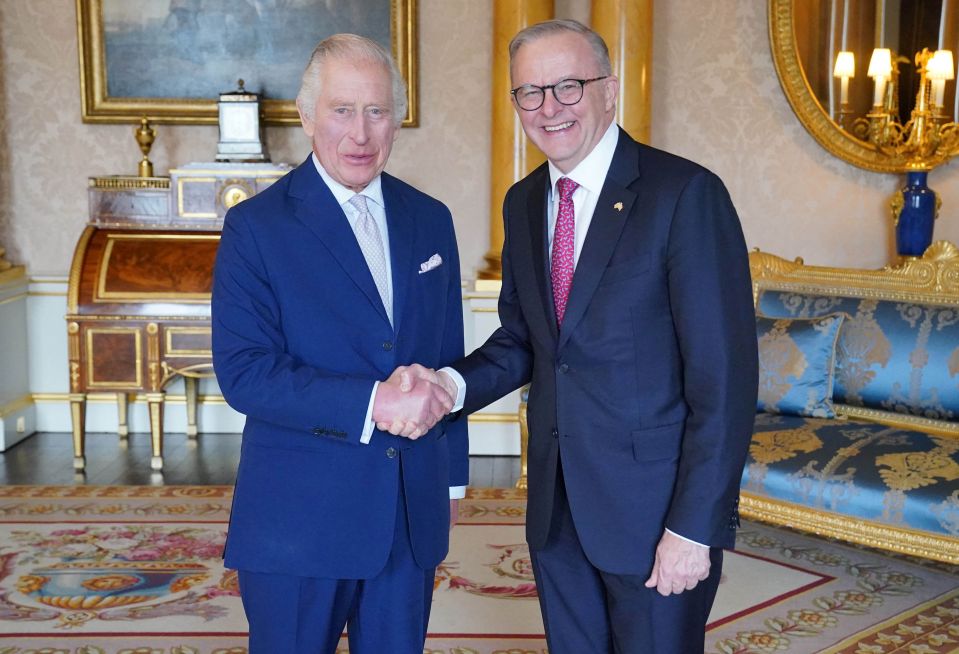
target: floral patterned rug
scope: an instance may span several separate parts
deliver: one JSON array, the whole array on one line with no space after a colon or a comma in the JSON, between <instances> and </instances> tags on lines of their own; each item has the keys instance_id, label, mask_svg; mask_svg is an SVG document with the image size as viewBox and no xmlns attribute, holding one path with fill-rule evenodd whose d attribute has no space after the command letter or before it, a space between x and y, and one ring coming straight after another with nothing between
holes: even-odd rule
<instances>
[{"instance_id":1,"label":"floral patterned rug","mask_svg":"<svg viewBox=\"0 0 959 654\"><path fill-rule=\"evenodd\" d=\"M220 557L231 501L230 487L32 487L0 487L0 654L246 654L246 628L234 573L223 568ZM756 524L746 524L740 533L737 552L727 554L723 578L707 635L707 652L727 654L826 652L853 654L953 652L959 645L959 576L954 569L887 557ZM546 648L523 531L525 504L522 494L506 489L479 489L461 504L460 522L453 531L450 555L437 571L427 653L432 654L544 654ZM344 638L340 653L349 652Z\"/></svg>"}]
</instances>

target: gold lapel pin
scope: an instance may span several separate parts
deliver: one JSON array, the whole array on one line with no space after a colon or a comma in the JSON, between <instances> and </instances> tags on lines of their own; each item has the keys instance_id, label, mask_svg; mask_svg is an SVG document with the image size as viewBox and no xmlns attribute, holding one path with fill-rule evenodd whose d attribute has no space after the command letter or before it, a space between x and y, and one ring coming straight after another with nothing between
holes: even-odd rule
<instances>
[{"instance_id":1,"label":"gold lapel pin","mask_svg":"<svg viewBox=\"0 0 959 654\"><path fill-rule=\"evenodd\" d=\"M612 207L618 211L622 211L623 207L623 203L621 202L616 202Z\"/></svg>"}]
</instances>

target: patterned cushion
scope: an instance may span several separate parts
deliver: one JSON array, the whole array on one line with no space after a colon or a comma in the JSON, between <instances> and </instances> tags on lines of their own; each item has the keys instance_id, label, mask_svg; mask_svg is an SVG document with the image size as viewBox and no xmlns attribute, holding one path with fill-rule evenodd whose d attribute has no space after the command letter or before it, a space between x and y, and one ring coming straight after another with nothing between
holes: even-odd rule
<instances>
[{"instance_id":1,"label":"patterned cushion","mask_svg":"<svg viewBox=\"0 0 959 654\"><path fill-rule=\"evenodd\" d=\"M757 310L767 316L807 318L840 312L850 315L842 329L837 347L836 376L833 400L839 403L950 421L959 421L959 310L951 307L871 299L807 295L791 292L766 290L760 294Z\"/></svg>"},{"instance_id":2,"label":"patterned cushion","mask_svg":"<svg viewBox=\"0 0 959 654\"><path fill-rule=\"evenodd\" d=\"M837 338L844 318L844 314L831 314L823 317L801 319L771 318L759 315L756 322L759 351L759 385L758 408L766 412L826 418L835 417L832 403L833 389L833 373Z\"/></svg>"},{"instance_id":3,"label":"patterned cushion","mask_svg":"<svg viewBox=\"0 0 959 654\"><path fill-rule=\"evenodd\" d=\"M959 440L857 420L836 420L757 414L741 490L765 497L851 517L941 534L959 536Z\"/></svg>"}]
</instances>

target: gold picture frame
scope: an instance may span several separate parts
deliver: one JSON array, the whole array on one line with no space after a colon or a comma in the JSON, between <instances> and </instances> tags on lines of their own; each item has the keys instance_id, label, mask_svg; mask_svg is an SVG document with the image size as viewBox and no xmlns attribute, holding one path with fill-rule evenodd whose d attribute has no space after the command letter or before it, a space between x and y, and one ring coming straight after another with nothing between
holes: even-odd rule
<instances>
[{"instance_id":1,"label":"gold picture frame","mask_svg":"<svg viewBox=\"0 0 959 654\"><path fill-rule=\"evenodd\" d=\"M107 41L104 32L104 0L76 0L82 121L86 123L135 123L145 116L153 123L184 124L217 124L217 93L231 90L229 82L216 82L220 87L210 91L209 97L144 97L144 93L110 94L111 81L108 77ZM408 89L409 107L402 127L418 127L417 9L415 0L377 0L390 4L389 22L391 49ZM263 99L264 123L274 125L299 125L294 97L268 98ZM300 72L295 79L296 87L314 42L304 47L296 63ZM271 39L269 33L258 33L258 37L270 46L285 43L284 39ZM165 8L171 18L174 14L173 3L164 1L159 4ZM209 38L209 34L195 28L193 34ZM342 5L349 8L363 3L351 3ZM124 6L114 4L119 10L127 11ZM325 4L320 0L316 0L316 6ZM144 78L143 84L151 83L150 79ZM167 22L182 20L169 18ZM251 85L250 91L259 90ZM307 1L300 6L312 4ZM127 58L125 62L137 59Z\"/></svg>"}]
</instances>

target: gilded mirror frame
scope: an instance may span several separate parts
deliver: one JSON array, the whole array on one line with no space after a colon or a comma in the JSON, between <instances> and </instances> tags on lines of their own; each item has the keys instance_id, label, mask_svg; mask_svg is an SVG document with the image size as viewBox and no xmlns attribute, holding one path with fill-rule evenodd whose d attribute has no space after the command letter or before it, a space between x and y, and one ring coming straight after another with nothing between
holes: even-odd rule
<instances>
[{"instance_id":1,"label":"gilded mirror frame","mask_svg":"<svg viewBox=\"0 0 959 654\"><path fill-rule=\"evenodd\" d=\"M217 97L200 99L163 97L115 97L109 95L103 22L103 0L75 0L76 8L81 106L81 116L84 123L137 123L145 115L152 123L195 124L218 124ZM390 24L392 52L400 72L408 87L408 114L402 123L403 127L418 127L417 0L390 0ZM265 98L263 102L264 123L271 125L300 125L294 98ZM308 50L303 53L304 66L310 54Z\"/></svg>"},{"instance_id":2,"label":"gilded mirror frame","mask_svg":"<svg viewBox=\"0 0 959 654\"><path fill-rule=\"evenodd\" d=\"M876 172L898 173L907 172L904 160L895 159L881 153L868 143L858 139L839 127L830 117L828 113L815 96L799 60L793 17L793 6L796 0L768 0L768 23L770 43L774 64L784 93L799 121L819 144L833 155L853 165Z\"/></svg>"}]
</instances>

